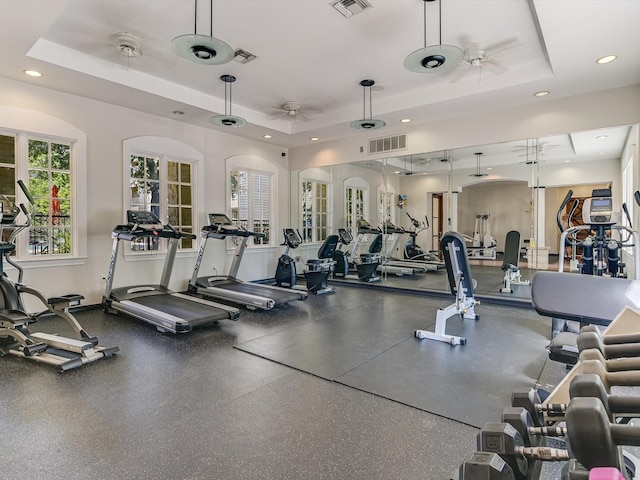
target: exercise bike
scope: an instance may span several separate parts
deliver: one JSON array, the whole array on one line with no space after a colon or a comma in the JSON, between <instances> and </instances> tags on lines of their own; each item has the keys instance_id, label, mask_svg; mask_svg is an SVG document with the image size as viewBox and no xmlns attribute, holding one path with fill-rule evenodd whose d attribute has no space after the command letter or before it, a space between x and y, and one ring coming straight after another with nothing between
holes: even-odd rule
<instances>
[{"instance_id":1,"label":"exercise bike","mask_svg":"<svg viewBox=\"0 0 640 480\"><path fill-rule=\"evenodd\" d=\"M302 240L298 232L291 228L283 228L284 242L282 245L286 246L284 253L279 257L275 275L275 286L293 288L297 282L296 260L289 255L290 249L296 249L301 245Z\"/></svg>"},{"instance_id":2,"label":"exercise bike","mask_svg":"<svg viewBox=\"0 0 640 480\"><path fill-rule=\"evenodd\" d=\"M74 294L47 298L41 292L22 283L23 269L9 257L15 249L15 240L18 234L30 226L32 217L35 213L35 202L29 191L22 181L17 182L31 205L31 212L21 203L19 209L12 204L2 209L2 217L0 221L0 356L13 355L57 366L61 372L81 367L85 364L109 357L118 352L118 347L97 347L98 339L89 335L69 311L70 306L78 305L84 296ZM41 332L31 333L28 327L42 317L51 314L63 318L77 334L78 338L69 338ZM22 298L23 293L34 296L47 308L43 311L38 313L30 313L25 310ZM13 282L4 271L5 261L18 271L18 280ZM27 220L21 224L15 223L21 210ZM4 241L4 233L8 233L8 239Z\"/></svg>"}]
</instances>

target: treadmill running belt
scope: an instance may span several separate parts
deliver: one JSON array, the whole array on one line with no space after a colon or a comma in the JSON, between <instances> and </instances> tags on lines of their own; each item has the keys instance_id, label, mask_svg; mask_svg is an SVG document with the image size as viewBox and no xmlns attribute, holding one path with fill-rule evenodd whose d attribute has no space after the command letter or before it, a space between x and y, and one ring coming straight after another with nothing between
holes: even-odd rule
<instances>
[{"instance_id":1,"label":"treadmill running belt","mask_svg":"<svg viewBox=\"0 0 640 480\"><path fill-rule=\"evenodd\" d=\"M230 290L273 299L276 304L282 304L301 299L300 293L293 290L290 292L273 289L257 284L245 282L221 283L213 282L211 286L215 288Z\"/></svg>"},{"instance_id":2,"label":"treadmill running belt","mask_svg":"<svg viewBox=\"0 0 640 480\"><path fill-rule=\"evenodd\" d=\"M130 301L180 318L193 325L230 318L228 312L218 308L206 305L169 294L163 295L157 295L145 296L132 299Z\"/></svg>"}]
</instances>

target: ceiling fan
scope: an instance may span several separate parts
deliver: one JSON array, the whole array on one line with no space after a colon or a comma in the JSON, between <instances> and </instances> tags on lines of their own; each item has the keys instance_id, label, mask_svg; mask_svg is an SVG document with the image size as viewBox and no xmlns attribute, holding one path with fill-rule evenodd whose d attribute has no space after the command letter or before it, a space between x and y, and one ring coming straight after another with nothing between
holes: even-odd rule
<instances>
[{"instance_id":1,"label":"ceiling fan","mask_svg":"<svg viewBox=\"0 0 640 480\"><path fill-rule=\"evenodd\" d=\"M475 68L478 70L479 80L479 84L482 84L482 78L483 70L487 69L498 75L504 74L508 69L497 61L496 57L508 51L522 46L516 40L511 39L488 47L480 43L473 43L464 51L464 55L456 73L451 78L450 83L454 83L460 80Z\"/></svg>"},{"instance_id":2,"label":"ceiling fan","mask_svg":"<svg viewBox=\"0 0 640 480\"><path fill-rule=\"evenodd\" d=\"M517 157L526 157L526 160L519 163L526 164L536 164L544 161L544 157L545 153L552 149L560 147L560 145L554 144L548 142L532 143L528 145L520 145L512 152L520 152Z\"/></svg>"},{"instance_id":3,"label":"ceiling fan","mask_svg":"<svg viewBox=\"0 0 640 480\"><path fill-rule=\"evenodd\" d=\"M324 113L321 109L309 108L302 108L298 102L294 101L287 101L279 107L266 107L267 110L275 113L274 117L277 115L286 117L288 119L307 121L310 119L307 115L320 114Z\"/></svg>"}]
</instances>

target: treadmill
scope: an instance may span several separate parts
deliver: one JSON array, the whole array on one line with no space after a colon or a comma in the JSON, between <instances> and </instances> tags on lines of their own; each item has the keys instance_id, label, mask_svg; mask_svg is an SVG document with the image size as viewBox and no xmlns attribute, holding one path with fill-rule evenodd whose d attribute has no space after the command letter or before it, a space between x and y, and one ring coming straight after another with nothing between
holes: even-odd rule
<instances>
[{"instance_id":1,"label":"treadmill","mask_svg":"<svg viewBox=\"0 0 640 480\"><path fill-rule=\"evenodd\" d=\"M240 312L236 308L183 294L172 292L168 286L179 242L183 238L196 239L195 235L181 232L168 225L163 225L154 213L147 211L130 211L127 214L128 225L117 225L112 232L113 244L105 291L102 302L105 311L111 313L121 312L156 326L158 332L189 333L194 327L217 322L224 319L237 320ZM143 239L150 241L157 238L167 238L168 244L160 285L142 285L112 288L120 241L133 241Z\"/></svg>"},{"instance_id":2,"label":"treadmill","mask_svg":"<svg viewBox=\"0 0 640 480\"><path fill-rule=\"evenodd\" d=\"M377 269L378 272L384 274L392 274L398 276L414 276L417 272L426 271L423 266L416 268L415 266L405 265L396 265L389 263L389 259L383 254L381 254L382 260ZM371 225L368 221L363 218L359 218L357 222L358 232L358 236L350 254L351 258L357 258L360 244L364 241L364 237L368 235L376 237L382 233L380 229Z\"/></svg>"},{"instance_id":3,"label":"treadmill","mask_svg":"<svg viewBox=\"0 0 640 480\"><path fill-rule=\"evenodd\" d=\"M265 234L248 231L235 226L227 215L218 213L209 213L209 225L202 228L200 235L200 245L192 277L189 283L189 293L222 300L237 304L243 305L250 310L269 310L278 305L286 304L296 300L306 300L309 295L306 291L267 285L238 280L237 275L247 242L249 237L261 237ZM212 238L224 240L228 237L239 237L239 240L228 275L198 276L208 239Z\"/></svg>"}]
</instances>

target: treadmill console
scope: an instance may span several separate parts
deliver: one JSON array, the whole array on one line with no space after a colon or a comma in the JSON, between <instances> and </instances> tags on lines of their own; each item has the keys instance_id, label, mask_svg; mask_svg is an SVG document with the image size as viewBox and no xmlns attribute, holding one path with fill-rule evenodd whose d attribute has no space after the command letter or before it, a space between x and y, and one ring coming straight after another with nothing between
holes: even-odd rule
<instances>
[{"instance_id":1,"label":"treadmill console","mask_svg":"<svg viewBox=\"0 0 640 480\"><path fill-rule=\"evenodd\" d=\"M213 226L232 225L233 225L233 223L229 217L225 214L215 213L210 213L209 216L209 224Z\"/></svg>"},{"instance_id":2,"label":"treadmill console","mask_svg":"<svg viewBox=\"0 0 640 480\"><path fill-rule=\"evenodd\" d=\"M373 227L368 221L363 218L358 218L357 223L358 233L380 233L379 229Z\"/></svg>"},{"instance_id":3,"label":"treadmill console","mask_svg":"<svg viewBox=\"0 0 640 480\"><path fill-rule=\"evenodd\" d=\"M614 212L612 198L610 197L592 197L584 200L582 215L583 215L583 222L588 225L613 225L619 222L621 217L620 212Z\"/></svg>"},{"instance_id":4,"label":"treadmill console","mask_svg":"<svg viewBox=\"0 0 640 480\"><path fill-rule=\"evenodd\" d=\"M127 222L130 224L136 224L141 226L148 225L152 225L154 226L161 225L161 221L159 219L153 212L149 211L145 211L127 210Z\"/></svg>"}]
</instances>

